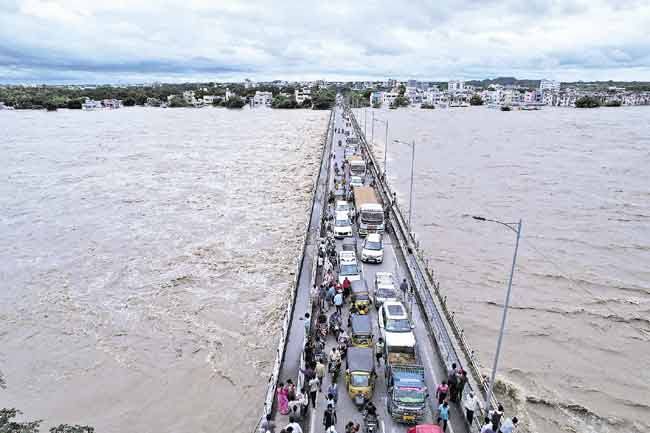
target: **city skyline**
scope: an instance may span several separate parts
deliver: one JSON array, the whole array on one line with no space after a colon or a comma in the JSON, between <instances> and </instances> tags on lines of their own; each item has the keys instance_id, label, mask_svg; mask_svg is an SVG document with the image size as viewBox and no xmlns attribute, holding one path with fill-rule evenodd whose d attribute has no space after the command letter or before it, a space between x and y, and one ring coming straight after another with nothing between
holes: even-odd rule
<instances>
[{"instance_id":1,"label":"city skyline","mask_svg":"<svg viewBox=\"0 0 650 433\"><path fill-rule=\"evenodd\" d=\"M452 79L477 80L507 75L528 79L547 78L565 82L582 81L647 81L650 76L650 47L647 43L650 25L650 2L580 1L527 1L525 6L509 1L480 2L463 0L434 5L414 1L400 5L382 1L367 5L338 2L305 2L290 4L283 2L222 2L215 4L202 0L160 2L116 1L105 4L73 0L9 0L0 4L0 82L7 84L30 83L109 83L242 81L245 77L255 81L286 80L375 81L390 77L402 80L445 81Z\"/></svg>"}]
</instances>

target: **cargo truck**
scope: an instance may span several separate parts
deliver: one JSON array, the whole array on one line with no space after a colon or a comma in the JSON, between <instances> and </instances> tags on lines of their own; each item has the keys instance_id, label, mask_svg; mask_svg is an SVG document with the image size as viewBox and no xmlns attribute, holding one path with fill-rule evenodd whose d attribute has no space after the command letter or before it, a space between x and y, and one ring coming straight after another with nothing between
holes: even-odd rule
<instances>
[{"instance_id":1,"label":"cargo truck","mask_svg":"<svg viewBox=\"0 0 650 433\"><path fill-rule=\"evenodd\" d=\"M366 164L364 160L361 156L356 156L356 155L349 158L349 164L350 176L358 176L364 179L366 172Z\"/></svg>"},{"instance_id":2,"label":"cargo truck","mask_svg":"<svg viewBox=\"0 0 650 433\"><path fill-rule=\"evenodd\" d=\"M360 236L365 236L370 232L383 233L385 229L384 214L383 207L379 202L372 187L356 187L354 190L354 196L355 206L357 210L357 216L356 220L358 225L358 232Z\"/></svg>"},{"instance_id":3,"label":"cargo truck","mask_svg":"<svg viewBox=\"0 0 650 433\"><path fill-rule=\"evenodd\" d=\"M428 396L423 367L419 364L415 346L390 346L391 341L386 341L385 347L386 365L385 371L387 390L387 411L395 421L408 424L414 424L424 419L426 411L426 400Z\"/></svg>"}]
</instances>

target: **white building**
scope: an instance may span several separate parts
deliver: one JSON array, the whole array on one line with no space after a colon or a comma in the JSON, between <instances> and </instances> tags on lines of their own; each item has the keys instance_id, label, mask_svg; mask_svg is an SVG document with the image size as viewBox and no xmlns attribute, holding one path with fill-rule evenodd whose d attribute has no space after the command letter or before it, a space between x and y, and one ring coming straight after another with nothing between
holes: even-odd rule
<instances>
[{"instance_id":1,"label":"white building","mask_svg":"<svg viewBox=\"0 0 650 433\"><path fill-rule=\"evenodd\" d=\"M273 97L272 92L257 91L251 101L251 107L263 107L265 106L270 107L272 102Z\"/></svg>"},{"instance_id":2,"label":"white building","mask_svg":"<svg viewBox=\"0 0 650 433\"><path fill-rule=\"evenodd\" d=\"M244 80L244 85L245 89L249 89L250 88L255 87L255 83L251 80L247 78L247 79Z\"/></svg>"},{"instance_id":3,"label":"white building","mask_svg":"<svg viewBox=\"0 0 650 433\"><path fill-rule=\"evenodd\" d=\"M184 91L182 95L183 99L189 104L194 104L194 103L196 100L194 91Z\"/></svg>"},{"instance_id":4,"label":"white building","mask_svg":"<svg viewBox=\"0 0 650 433\"><path fill-rule=\"evenodd\" d=\"M448 96L446 92L443 92L436 88L430 88L424 93L423 103L439 107L447 106L449 102Z\"/></svg>"},{"instance_id":5,"label":"white building","mask_svg":"<svg viewBox=\"0 0 650 433\"><path fill-rule=\"evenodd\" d=\"M299 105L303 103L305 99L311 99L311 93L310 89L306 88L301 88L303 89L296 89L295 92L295 97L296 101Z\"/></svg>"},{"instance_id":6,"label":"white building","mask_svg":"<svg viewBox=\"0 0 650 433\"><path fill-rule=\"evenodd\" d=\"M373 91L375 92L371 92L369 99L370 105L381 104L383 100L383 92L377 91Z\"/></svg>"},{"instance_id":7,"label":"white building","mask_svg":"<svg viewBox=\"0 0 650 433\"><path fill-rule=\"evenodd\" d=\"M448 82L448 91L451 92L461 92L465 91L465 82L462 80L452 80Z\"/></svg>"},{"instance_id":8,"label":"white building","mask_svg":"<svg viewBox=\"0 0 650 433\"><path fill-rule=\"evenodd\" d=\"M388 105L392 104L399 95L399 93L391 91L392 92L384 92L383 95L383 99L382 103L384 104L388 104Z\"/></svg>"},{"instance_id":9,"label":"white building","mask_svg":"<svg viewBox=\"0 0 650 433\"><path fill-rule=\"evenodd\" d=\"M225 96L225 100L227 101L231 98L236 96L236 94L228 89L226 89Z\"/></svg>"},{"instance_id":10,"label":"white building","mask_svg":"<svg viewBox=\"0 0 650 433\"><path fill-rule=\"evenodd\" d=\"M560 91L561 83L557 81L543 79L540 81L539 90L542 92L547 91L554 92L558 92Z\"/></svg>"}]
</instances>

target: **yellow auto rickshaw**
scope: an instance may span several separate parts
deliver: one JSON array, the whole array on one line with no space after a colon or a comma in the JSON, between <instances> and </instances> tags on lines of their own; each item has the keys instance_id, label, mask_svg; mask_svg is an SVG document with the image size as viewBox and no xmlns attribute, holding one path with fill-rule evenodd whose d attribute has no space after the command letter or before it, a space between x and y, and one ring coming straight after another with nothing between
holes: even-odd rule
<instances>
[{"instance_id":1,"label":"yellow auto rickshaw","mask_svg":"<svg viewBox=\"0 0 650 433\"><path fill-rule=\"evenodd\" d=\"M351 297L353 306L353 310L362 315L368 314L370 306L370 297L368 287L365 280L361 279L362 280L352 281L351 284Z\"/></svg>"},{"instance_id":2,"label":"yellow auto rickshaw","mask_svg":"<svg viewBox=\"0 0 650 433\"><path fill-rule=\"evenodd\" d=\"M352 314L350 317L351 337L352 345L358 347L367 347L365 348L373 347L373 338L371 321L369 315Z\"/></svg>"},{"instance_id":3,"label":"yellow auto rickshaw","mask_svg":"<svg viewBox=\"0 0 650 433\"><path fill-rule=\"evenodd\" d=\"M363 407L367 401L371 400L373 395L376 376L374 364L373 348L357 347L351 346L348 350L346 360L347 369L346 370L346 383L348 392L351 398L358 407Z\"/></svg>"}]
</instances>

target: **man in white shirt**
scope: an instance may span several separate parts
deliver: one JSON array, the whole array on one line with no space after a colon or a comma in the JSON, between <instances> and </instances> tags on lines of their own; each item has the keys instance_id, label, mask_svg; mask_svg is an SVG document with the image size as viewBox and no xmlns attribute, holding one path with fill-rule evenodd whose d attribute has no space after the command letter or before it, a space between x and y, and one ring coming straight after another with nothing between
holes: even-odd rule
<instances>
[{"instance_id":1,"label":"man in white shirt","mask_svg":"<svg viewBox=\"0 0 650 433\"><path fill-rule=\"evenodd\" d=\"M511 433L513 432L518 421L517 417L513 417L512 419L508 418L504 421L500 427L500 433Z\"/></svg>"},{"instance_id":2,"label":"man in white shirt","mask_svg":"<svg viewBox=\"0 0 650 433\"><path fill-rule=\"evenodd\" d=\"M284 428L289 432L296 433L303 433L303 431L301 427L296 421L293 417L290 417L290 421L288 425Z\"/></svg>"},{"instance_id":3,"label":"man in white shirt","mask_svg":"<svg viewBox=\"0 0 650 433\"><path fill-rule=\"evenodd\" d=\"M466 411L466 415L468 423L472 426L474 413L480 409L480 403L479 399L475 396L473 392L470 392L465 399L464 403L464 407Z\"/></svg>"}]
</instances>

